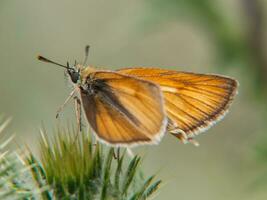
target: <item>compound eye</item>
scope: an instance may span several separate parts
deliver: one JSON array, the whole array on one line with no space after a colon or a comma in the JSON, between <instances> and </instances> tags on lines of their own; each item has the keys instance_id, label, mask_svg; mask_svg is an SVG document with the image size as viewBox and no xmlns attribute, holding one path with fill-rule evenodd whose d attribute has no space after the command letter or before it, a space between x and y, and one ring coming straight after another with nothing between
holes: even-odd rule
<instances>
[{"instance_id":1,"label":"compound eye","mask_svg":"<svg viewBox=\"0 0 267 200\"><path fill-rule=\"evenodd\" d=\"M74 70L68 70L68 72L72 81L72 82L76 84L78 82L79 78L79 72L77 72Z\"/></svg>"}]
</instances>

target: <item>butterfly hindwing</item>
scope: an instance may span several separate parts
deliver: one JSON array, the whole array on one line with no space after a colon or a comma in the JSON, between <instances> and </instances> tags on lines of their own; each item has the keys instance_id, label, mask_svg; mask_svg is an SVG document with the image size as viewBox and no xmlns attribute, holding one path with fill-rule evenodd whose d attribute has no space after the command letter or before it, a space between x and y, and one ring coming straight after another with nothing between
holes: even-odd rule
<instances>
[{"instance_id":1,"label":"butterfly hindwing","mask_svg":"<svg viewBox=\"0 0 267 200\"><path fill-rule=\"evenodd\" d=\"M118 72L137 77L159 84L164 95L165 107L169 119L168 130L180 139L186 139L185 137L191 138L207 129L224 116L228 109L236 93L237 83L234 79L217 75L201 74L182 72L178 72L173 70L169 70L152 68L129 68L118 70Z\"/></svg>"}]
</instances>

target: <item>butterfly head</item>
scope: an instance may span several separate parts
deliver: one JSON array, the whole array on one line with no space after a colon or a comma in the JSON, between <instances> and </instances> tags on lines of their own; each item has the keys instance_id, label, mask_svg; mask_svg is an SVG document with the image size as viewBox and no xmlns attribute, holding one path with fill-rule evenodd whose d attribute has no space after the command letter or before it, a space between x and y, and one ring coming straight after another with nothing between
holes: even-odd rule
<instances>
[{"instance_id":1,"label":"butterfly head","mask_svg":"<svg viewBox=\"0 0 267 200\"><path fill-rule=\"evenodd\" d=\"M80 78L80 68L73 67L69 67L68 63L67 65L68 66L67 70L67 73L69 76L71 80L74 84L77 84L79 82Z\"/></svg>"}]
</instances>

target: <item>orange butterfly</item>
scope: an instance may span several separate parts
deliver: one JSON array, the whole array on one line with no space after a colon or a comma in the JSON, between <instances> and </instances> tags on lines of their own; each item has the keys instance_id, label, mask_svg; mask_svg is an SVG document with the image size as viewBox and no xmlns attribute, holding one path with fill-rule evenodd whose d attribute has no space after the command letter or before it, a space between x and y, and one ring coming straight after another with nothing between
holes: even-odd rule
<instances>
[{"instance_id":1,"label":"orange butterfly","mask_svg":"<svg viewBox=\"0 0 267 200\"><path fill-rule=\"evenodd\" d=\"M64 104L78 91L80 95L86 117L95 134L100 141L113 145L120 146L130 146L140 144L155 144L159 142L164 134L168 131L183 142L191 142L196 145L199 144L192 139L200 133L208 129L225 115L237 91L237 81L231 78L217 75L205 74L200 74L155 68L144 68L140 67L121 69L116 71L102 70L97 70L91 66L74 65L73 67L61 65L39 55L39 60L55 64L67 69L71 81L75 84L75 88ZM89 47L87 47L87 55Z\"/></svg>"}]
</instances>

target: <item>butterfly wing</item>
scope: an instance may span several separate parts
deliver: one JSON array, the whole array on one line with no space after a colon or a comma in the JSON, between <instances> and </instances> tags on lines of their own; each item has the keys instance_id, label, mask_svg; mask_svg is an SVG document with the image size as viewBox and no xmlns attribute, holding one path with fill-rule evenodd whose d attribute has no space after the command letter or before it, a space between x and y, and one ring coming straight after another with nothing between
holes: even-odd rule
<instances>
[{"instance_id":1,"label":"butterfly wing","mask_svg":"<svg viewBox=\"0 0 267 200\"><path fill-rule=\"evenodd\" d=\"M130 68L118 70L118 72L129 75L138 77L159 84L164 95L165 107L169 119L168 128L169 132L185 142L209 128L225 115L236 93L237 85L237 81L231 78L215 75L210 75L181 72L170 70L150 68Z\"/></svg>"},{"instance_id":2,"label":"butterfly wing","mask_svg":"<svg viewBox=\"0 0 267 200\"><path fill-rule=\"evenodd\" d=\"M164 108L162 93L158 85L148 81L110 71L98 71L88 75L92 77L91 81L88 86L90 88L91 92L81 89L81 96L86 116L91 126L99 139L113 145L130 145L142 143L157 143L165 132L167 124L167 119Z\"/></svg>"}]
</instances>

